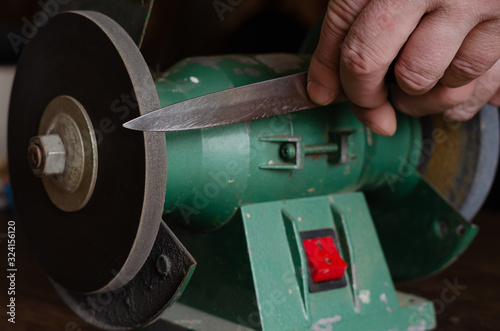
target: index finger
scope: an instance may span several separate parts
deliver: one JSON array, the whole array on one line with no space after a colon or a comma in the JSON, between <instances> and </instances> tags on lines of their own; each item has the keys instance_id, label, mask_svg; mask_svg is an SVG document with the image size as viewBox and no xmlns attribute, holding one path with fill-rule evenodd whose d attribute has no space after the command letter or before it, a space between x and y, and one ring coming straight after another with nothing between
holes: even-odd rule
<instances>
[{"instance_id":1,"label":"index finger","mask_svg":"<svg viewBox=\"0 0 500 331\"><path fill-rule=\"evenodd\" d=\"M368 108L378 108L385 104L387 97L387 88L384 81L385 76L391 63L396 57L408 38L415 29L426 10L426 1L404 1L382 0L372 0L366 6L353 24L346 37L342 46L340 65L340 78L345 93L351 101L361 107Z\"/></svg>"},{"instance_id":2,"label":"index finger","mask_svg":"<svg viewBox=\"0 0 500 331\"><path fill-rule=\"evenodd\" d=\"M340 51L341 45L351 26L357 17L369 0L330 0L322 26L319 43L312 57L308 73L308 84L307 88L310 98L315 102L321 105L326 105L330 103L334 100L338 101L338 97L342 89L340 83L340 70L339 66L340 60Z\"/></svg>"}]
</instances>

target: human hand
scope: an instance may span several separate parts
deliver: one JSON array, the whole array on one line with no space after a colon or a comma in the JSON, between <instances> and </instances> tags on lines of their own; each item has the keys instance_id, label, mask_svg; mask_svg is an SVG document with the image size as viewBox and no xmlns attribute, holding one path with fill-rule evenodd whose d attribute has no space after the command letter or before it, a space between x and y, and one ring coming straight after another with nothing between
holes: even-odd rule
<instances>
[{"instance_id":1,"label":"human hand","mask_svg":"<svg viewBox=\"0 0 500 331\"><path fill-rule=\"evenodd\" d=\"M308 92L313 101L323 105L329 104L343 94L351 100L353 111L360 121L380 135L393 135L397 127L393 106L387 101L388 89L384 80L390 64L396 59L394 68L397 85L393 86L391 93L394 105L404 112L417 116L442 112L451 119L465 120L473 116L481 106L489 100L500 103L500 67L495 64L500 57L500 0L330 0L317 49L312 58L308 78Z\"/></svg>"}]
</instances>

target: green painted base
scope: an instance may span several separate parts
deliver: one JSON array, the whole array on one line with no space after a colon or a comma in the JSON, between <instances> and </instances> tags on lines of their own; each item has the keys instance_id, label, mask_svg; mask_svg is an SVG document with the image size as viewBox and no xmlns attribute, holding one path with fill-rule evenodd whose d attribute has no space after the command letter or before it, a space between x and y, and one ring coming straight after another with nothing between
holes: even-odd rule
<instances>
[{"instance_id":1,"label":"green painted base","mask_svg":"<svg viewBox=\"0 0 500 331\"><path fill-rule=\"evenodd\" d=\"M172 223L172 229L198 262L198 267L179 302L166 312L163 318L183 329L204 330L242 329L286 330L427 330L436 327L433 304L421 298L395 292L390 275L363 193L342 194L255 204L243 206L231 222L217 231L208 234L194 233ZM347 286L313 293L309 291L307 262L300 239L300 232L331 228L336 232L339 252L348 265L345 277Z\"/></svg>"},{"instance_id":2,"label":"green painted base","mask_svg":"<svg viewBox=\"0 0 500 331\"><path fill-rule=\"evenodd\" d=\"M398 314L392 315L387 315L386 322L381 323L382 316L371 316L349 321L324 320L324 323L315 327L311 327L312 330L373 330L411 330L415 331L428 330L434 327L434 310L431 303L419 297L399 292L397 292L400 308ZM255 330L242 325L221 318L198 309L193 308L183 304L176 303L163 314L158 322L143 331L202 330L233 331L236 330L240 331ZM408 327L403 328L387 329L386 324L401 325L407 324L414 319L415 323L410 322ZM293 330L291 329L284 328L280 330Z\"/></svg>"}]
</instances>

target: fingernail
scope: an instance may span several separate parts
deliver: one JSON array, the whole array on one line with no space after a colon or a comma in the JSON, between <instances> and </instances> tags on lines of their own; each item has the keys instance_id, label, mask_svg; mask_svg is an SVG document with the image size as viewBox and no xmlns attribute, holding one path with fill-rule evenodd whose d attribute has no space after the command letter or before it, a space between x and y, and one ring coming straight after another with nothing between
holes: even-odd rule
<instances>
[{"instance_id":1,"label":"fingernail","mask_svg":"<svg viewBox=\"0 0 500 331\"><path fill-rule=\"evenodd\" d=\"M365 124L375 133L379 135L388 137L393 135L393 132L392 134L386 130L383 129L376 125L371 122L369 122Z\"/></svg>"},{"instance_id":2,"label":"fingernail","mask_svg":"<svg viewBox=\"0 0 500 331\"><path fill-rule=\"evenodd\" d=\"M309 95L310 98L316 103L320 105L326 105L330 104L333 100L333 93L331 93L323 86L313 81L309 81L307 85L307 91Z\"/></svg>"}]
</instances>

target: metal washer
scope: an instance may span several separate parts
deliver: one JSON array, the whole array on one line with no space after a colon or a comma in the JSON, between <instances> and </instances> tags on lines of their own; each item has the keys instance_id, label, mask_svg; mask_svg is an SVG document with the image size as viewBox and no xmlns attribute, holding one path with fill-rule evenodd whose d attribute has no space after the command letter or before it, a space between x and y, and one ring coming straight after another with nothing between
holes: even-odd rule
<instances>
[{"instance_id":1,"label":"metal washer","mask_svg":"<svg viewBox=\"0 0 500 331\"><path fill-rule=\"evenodd\" d=\"M81 103L69 96L59 96L52 100L46 108L40 122L39 135L45 135L58 134L61 138L66 150L66 158L64 174L44 177L42 179L46 192L53 203L60 209L67 212L74 212L84 208L92 196L97 178L98 164L98 150L96 137L91 120Z\"/></svg>"}]
</instances>

